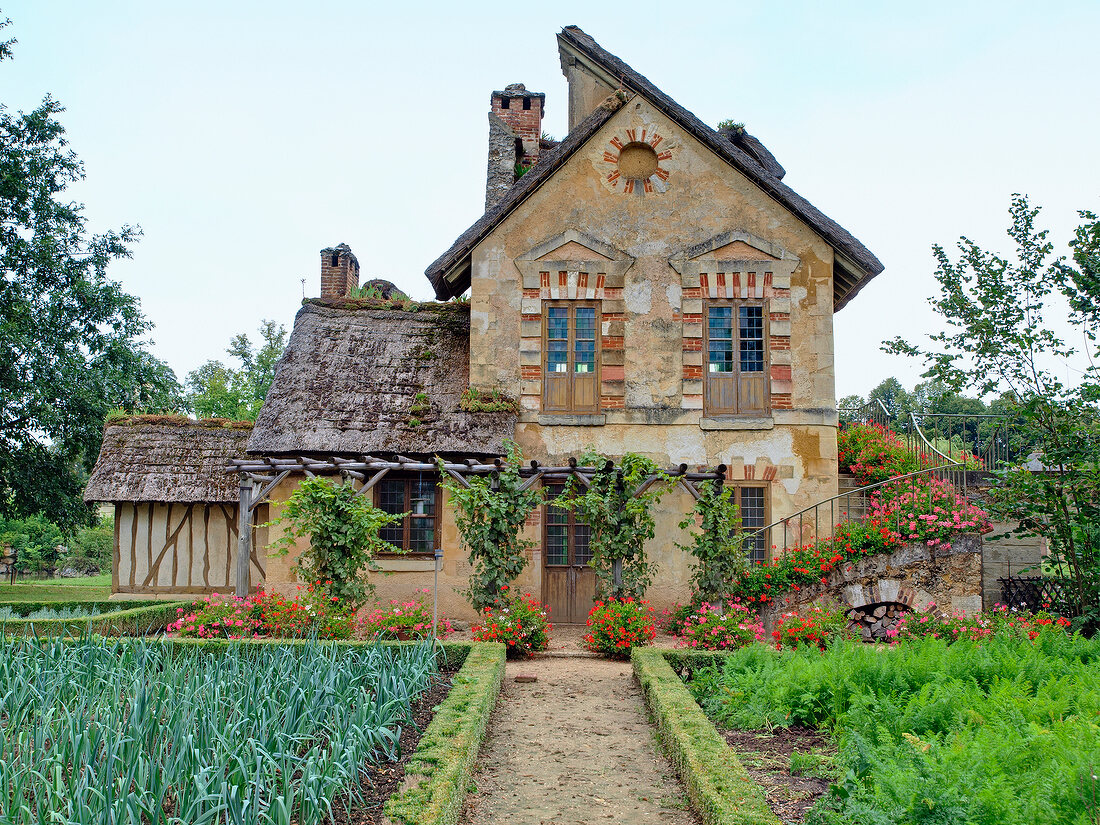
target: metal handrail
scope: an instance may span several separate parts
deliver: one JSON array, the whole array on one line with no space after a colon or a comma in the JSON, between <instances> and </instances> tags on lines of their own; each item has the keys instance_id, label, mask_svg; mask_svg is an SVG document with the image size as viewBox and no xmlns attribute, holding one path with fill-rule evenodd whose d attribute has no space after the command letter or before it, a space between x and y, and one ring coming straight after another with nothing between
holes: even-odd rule
<instances>
[{"instance_id":1,"label":"metal handrail","mask_svg":"<svg viewBox=\"0 0 1100 825\"><path fill-rule=\"evenodd\" d=\"M778 520L745 536L743 540L743 546L752 547L760 537L765 537L766 544L776 547L770 540L771 531L779 527L783 527L784 552L791 546L787 540L787 526L797 518L799 523L797 534L802 544L807 514L813 513L814 539L820 536L820 520L823 509L828 507L830 516L827 527L831 531L837 524L837 505L842 499L846 503L840 516L850 522L852 508L851 497L856 496L860 509L865 509L868 494L876 489L917 477L961 470L962 491L964 496L966 491L966 476L964 463L955 463L930 467L851 490L821 501L802 510Z\"/></svg>"},{"instance_id":2,"label":"metal handrail","mask_svg":"<svg viewBox=\"0 0 1100 825\"><path fill-rule=\"evenodd\" d=\"M857 422L873 422L885 426L893 417L885 406L881 399L875 399L864 403L860 408L837 408L838 414L855 412L852 421Z\"/></svg>"}]
</instances>

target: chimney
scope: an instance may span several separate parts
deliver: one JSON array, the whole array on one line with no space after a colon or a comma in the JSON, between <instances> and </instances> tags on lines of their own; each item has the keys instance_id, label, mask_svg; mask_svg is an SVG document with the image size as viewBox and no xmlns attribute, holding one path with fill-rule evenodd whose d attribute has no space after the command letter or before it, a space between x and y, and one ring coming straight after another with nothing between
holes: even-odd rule
<instances>
[{"instance_id":1,"label":"chimney","mask_svg":"<svg viewBox=\"0 0 1100 825\"><path fill-rule=\"evenodd\" d=\"M531 167L538 161L545 103L545 93L528 92L522 83L508 85L504 91L493 91L491 99L489 148L486 193L486 211L499 202L518 178L520 171Z\"/></svg>"},{"instance_id":2,"label":"chimney","mask_svg":"<svg viewBox=\"0 0 1100 825\"><path fill-rule=\"evenodd\" d=\"M320 253L321 257L321 298L345 297L359 286L359 262L347 244L341 243L335 247L322 249Z\"/></svg>"}]
</instances>

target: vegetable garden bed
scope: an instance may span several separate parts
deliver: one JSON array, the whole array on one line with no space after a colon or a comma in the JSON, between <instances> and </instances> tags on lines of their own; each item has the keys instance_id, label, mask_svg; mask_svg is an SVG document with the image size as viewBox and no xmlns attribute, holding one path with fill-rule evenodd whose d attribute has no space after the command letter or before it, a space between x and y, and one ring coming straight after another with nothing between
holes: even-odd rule
<instances>
[{"instance_id":1,"label":"vegetable garden bed","mask_svg":"<svg viewBox=\"0 0 1100 825\"><path fill-rule=\"evenodd\" d=\"M382 804L392 822L454 823L503 673L503 648L496 645L456 645L287 642L234 642L84 638L72 641L7 639L0 662L0 795L5 825L49 821L62 825L113 820L158 823L322 823L335 813L336 821L379 821ZM416 707L417 698L439 682L438 662L463 666L405 766L411 776L392 776L401 728L417 716L423 724L439 697L438 693ZM383 797L404 778L404 789L387 802ZM364 778L374 787L364 794Z\"/></svg>"},{"instance_id":2,"label":"vegetable garden bed","mask_svg":"<svg viewBox=\"0 0 1100 825\"><path fill-rule=\"evenodd\" d=\"M75 636L94 634L117 636L140 636L162 632L176 617L180 602L150 601L128 602L90 601L69 601L65 602L22 602L0 603L0 635L9 636L29 635L42 637Z\"/></svg>"}]
</instances>

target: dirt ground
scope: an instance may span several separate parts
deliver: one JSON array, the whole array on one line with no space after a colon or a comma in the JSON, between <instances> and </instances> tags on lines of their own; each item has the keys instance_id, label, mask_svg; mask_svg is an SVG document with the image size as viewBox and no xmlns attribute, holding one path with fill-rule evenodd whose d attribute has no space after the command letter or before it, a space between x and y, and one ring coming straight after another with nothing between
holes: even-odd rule
<instances>
[{"instance_id":1,"label":"dirt ground","mask_svg":"<svg viewBox=\"0 0 1100 825\"><path fill-rule=\"evenodd\" d=\"M691 811L674 770L659 751L652 726L648 723L639 687L634 682L630 665L581 655L573 635L554 630L558 645L575 654L508 663L503 693L494 712L462 819L463 825L591 825L599 823L695 825L698 821ZM537 676L535 683L516 683L518 674Z\"/></svg>"},{"instance_id":2,"label":"dirt ground","mask_svg":"<svg viewBox=\"0 0 1100 825\"><path fill-rule=\"evenodd\" d=\"M745 731L725 730L721 732L752 778L764 789L768 804L774 814L784 823L791 825L802 823L808 810L830 788L835 748L827 736L815 730L796 726L789 728L777 728L771 731ZM797 776L791 773L791 757L796 752L805 757L804 769Z\"/></svg>"}]
</instances>

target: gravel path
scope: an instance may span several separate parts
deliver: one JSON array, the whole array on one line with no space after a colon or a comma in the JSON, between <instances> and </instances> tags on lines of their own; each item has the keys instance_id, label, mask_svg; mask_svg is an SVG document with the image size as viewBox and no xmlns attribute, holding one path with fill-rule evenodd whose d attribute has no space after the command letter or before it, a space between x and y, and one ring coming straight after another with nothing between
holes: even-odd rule
<instances>
[{"instance_id":1,"label":"gravel path","mask_svg":"<svg viewBox=\"0 0 1100 825\"><path fill-rule=\"evenodd\" d=\"M593 825L597 823L696 825L673 768L660 752L629 664L576 656L507 663L505 686L493 716L474 778L476 789L468 797L462 820L465 825ZM515 683L518 674L537 676L535 683Z\"/></svg>"}]
</instances>

